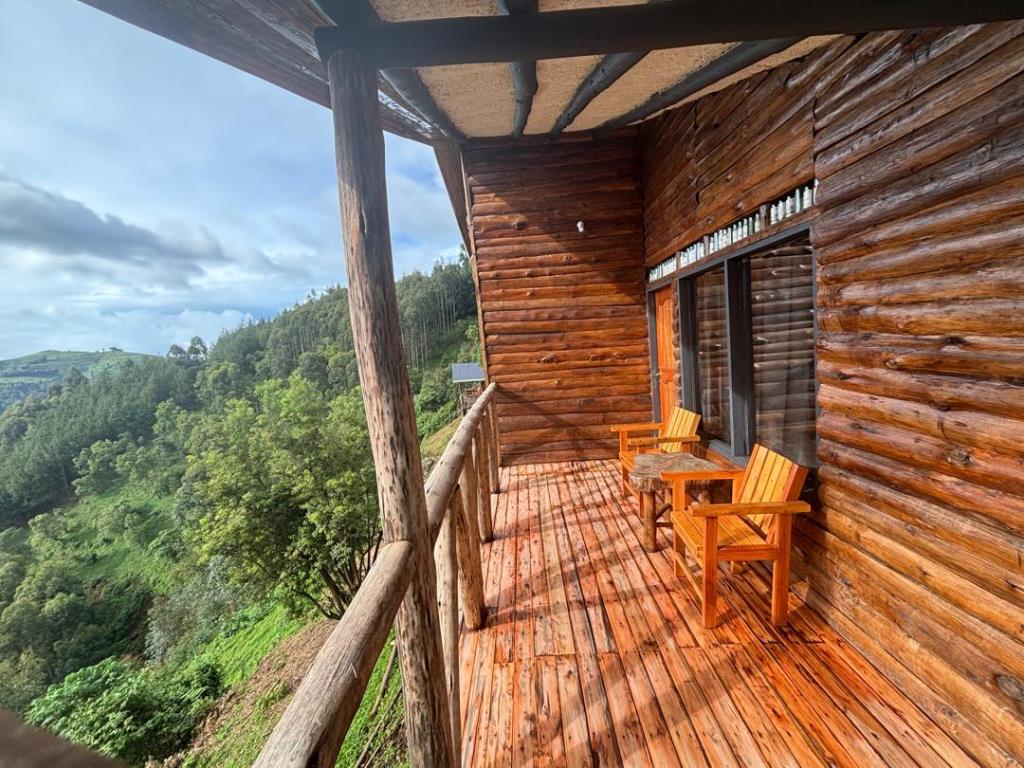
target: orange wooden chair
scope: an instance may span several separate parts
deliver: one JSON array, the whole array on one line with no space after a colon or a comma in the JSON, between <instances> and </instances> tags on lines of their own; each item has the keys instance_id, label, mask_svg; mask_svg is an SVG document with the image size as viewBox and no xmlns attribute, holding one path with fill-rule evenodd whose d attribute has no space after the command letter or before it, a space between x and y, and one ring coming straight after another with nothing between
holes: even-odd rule
<instances>
[{"instance_id":1,"label":"orange wooden chair","mask_svg":"<svg viewBox=\"0 0 1024 768\"><path fill-rule=\"evenodd\" d=\"M792 514L810 512L810 505L798 500L808 469L763 446L756 445L746 468L733 482L731 503L708 504L692 502L685 483L692 475L666 473L661 476L672 486L672 512L675 570L677 576L686 576L702 596L704 627L711 628L716 624L716 575L719 562L741 562L761 560L773 562L771 620L778 626L787 621ZM702 580L700 585L686 562L687 547L701 566Z\"/></svg>"},{"instance_id":2,"label":"orange wooden chair","mask_svg":"<svg viewBox=\"0 0 1024 768\"><path fill-rule=\"evenodd\" d=\"M619 434L619 457L624 495L633 492L628 482L628 476L635 464L636 454L659 451L667 453L688 450L700 440L696 433L701 418L698 414L676 406L672 410L667 420L662 422L622 424L613 426L609 429Z\"/></svg>"}]
</instances>

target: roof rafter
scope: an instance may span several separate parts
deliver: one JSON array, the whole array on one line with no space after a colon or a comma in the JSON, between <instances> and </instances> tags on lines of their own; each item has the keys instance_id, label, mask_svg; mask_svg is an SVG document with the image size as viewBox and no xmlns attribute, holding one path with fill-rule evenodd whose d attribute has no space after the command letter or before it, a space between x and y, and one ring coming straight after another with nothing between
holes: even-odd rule
<instances>
[{"instance_id":1,"label":"roof rafter","mask_svg":"<svg viewBox=\"0 0 1024 768\"><path fill-rule=\"evenodd\" d=\"M461 141L465 138L446 113L436 102L416 71L408 67L379 68L380 74L409 107L417 113L425 122L434 127L446 137ZM319 29L346 29L369 25L384 26L369 0L313 0L325 16L337 26ZM320 44L320 38L316 37L317 45L321 60L326 67L326 61L336 48L326 52Z\"/></svg>"},{"instance_id":2,"label":"roof rafter","mask_svg":"<svg viewBox=\"0 0 1024 768\"><path fill-rule=\"evenodd\" d=\"M638 52L610 54L602 59L579 86L569 103L555 122L549 133L553 138L564 131L587 106L599 95L606 90L624 74L647 55L648 51Z\"/></svg>"},{"instance_id":3,"label":"roof rafter","mask_svg":"<svg viewBox=\"0 0 1024 768\"><path fill-rule=\"evenodd\" d=\"M636 52L613 53L604 56L579 86L565 109L552 126L549 135L553 138L562 133L591 102L646 56L649 51L634 51ZM647 0L647 3L662 2L666 0Z\"/></svg>"},{"instance_id":4,"label":"roof rafter","mask_svg":"<svg viewBox=\"0 0 1024 768\"><path fill-rule=\"evenodd\" d=\"M521 137L525 129L532 108L534 97L538 88L536 60L521 60L509 63L514 88L516 108L511 136L515 138ZM538 0L497 0L498 9L505 15L518 15L533 14L538 11Z\"/></svg>"},{"instance_id":5,"label":"roof rafter","mask_svg":"<svg viewBox=\"0 0 1024 768\"><path fill-rule=\"evenodd\" d=\"M597 127L597 132L610 131L644 119L683 100L709 86L797 43L803 38L791 37L781 39L742 43L700 68L688 74L675 84L654 94L646 101L622 115L611 119Z\"/></svg>"},{"instance_id":6,"label":"roof rafter","mask_svg":"<svg viewBox=\"0 0 1024 768\"><path fill-rule=\"evenodd\" d=\"M526 14L448 18L389 23L358 23L318 29L315 36L320 50L327 52L343 48L360 51L381 69L532 60L682 47L693 45L937 26L957 25L1022 18L1024 11L1020 0L895 0L866 3L829 3L818 0L721 0L711 3L700 0L681 0L677 2L615 6Z\"/></svg>"}]
</instances>

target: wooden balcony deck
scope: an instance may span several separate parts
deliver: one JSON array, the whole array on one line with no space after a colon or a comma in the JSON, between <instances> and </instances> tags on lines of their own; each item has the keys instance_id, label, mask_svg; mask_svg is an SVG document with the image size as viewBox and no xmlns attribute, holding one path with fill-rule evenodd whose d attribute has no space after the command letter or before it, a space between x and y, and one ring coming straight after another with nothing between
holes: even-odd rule
<instances>
[{"instance_id":1,"label":"wooden balcony deck","mask_svg":"<svg viewBox=\"0 0 1024 768\"><path fill-rule=\"evenodd\" d=\"M622 499L612 462L579 462L504 468L495 514L495 540L485 547L486 629L462 633L461 672L464 766L546 765L759 766L954 766L975 764L946 734L794 595L790 625L778 630L768 622L769 581L754 570L720 578L722 620L713 631L703 629L695 594L674 577L666 531L659 531L660 550L652 555L642 550L634 500Z\"/></svg>"}]
</instances>

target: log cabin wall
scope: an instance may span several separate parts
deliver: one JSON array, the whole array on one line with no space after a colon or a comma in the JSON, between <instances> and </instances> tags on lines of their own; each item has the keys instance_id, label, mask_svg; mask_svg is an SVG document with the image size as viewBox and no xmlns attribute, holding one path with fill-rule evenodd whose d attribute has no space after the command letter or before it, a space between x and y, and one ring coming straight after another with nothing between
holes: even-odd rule
<instances>
[{"instance_id":1,"label":"log cabin wall","mask_svg":"<svg viewBox=\"0 0 1024 768\"><path fill-rule=\"evenodd\" d=\"M710 97L667 113L642 128L646 263L656 264L693 240L813 176L821 182L810 230L817 268L819 509L798 523L796 573L806 581L809 602L918 702L937 726L930 742L939 757L952 738L984 765L1009 765L1024 760L1024 197L1024 24L1009 23L838 39L803 62L779 67Z\"/></svg>"},{"instance_id":2,"label":"log cabin wall","mask_svg":"<svg viewBox=\"0 0 1024 768\"><path fill-rule=\"evenodd\" d=\"M468 191L483 339L488 379L499 385L496 401L503 463L512 464L617 456L617 439L609 430L610 424L651 420L651 407L638 136L633 129L601 140L570 136L556 143L525 140L513 146L477 141L464 149L463 159Z\"/></svg>"}]
</instances>

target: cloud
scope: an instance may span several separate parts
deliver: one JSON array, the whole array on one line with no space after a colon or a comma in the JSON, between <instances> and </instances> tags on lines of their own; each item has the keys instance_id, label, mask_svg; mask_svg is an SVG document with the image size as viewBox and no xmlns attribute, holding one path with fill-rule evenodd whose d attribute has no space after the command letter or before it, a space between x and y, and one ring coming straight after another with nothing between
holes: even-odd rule
<instances>
[{"instance_id":1,"label":"cloud","mask_svg":"<svg viewBox=\"0 0 1024 768\"><path fill-rule=\"evenodd\" d=\"M246 318L266 318L304 298L311 290L345 282L330 111L237 70L120 21L75 0L5 0L0 37L0 255L0 359L47 348L118 346L157 354L197 333L209 339ZM438 257L453 255L461 239L430 148L390 135L386 137L390 219L396 275L429 268ZM24 29L47 29L46 36L23 35Z\"/></svg>"},{"instance_id":2,"label":"cloud","mask_svg":"<svg viewBox=\"0 0 1024 768\"><path fill-rule=\"evenodd\" d=\"M210 233L199 227L184 227L174 232L161 233L129 223L114 215L101 215L82 203L0 173L0 254L14 255L23 250L38 256L56 257L53 265L78 273L96 273L95 262L108 262L117 267L147 267L159 265L157 273L166 277L174 275L183 282L187 276L201 275L206 264L224 263L227 259L221 244Z\"/></svg>"}]
</instances>

